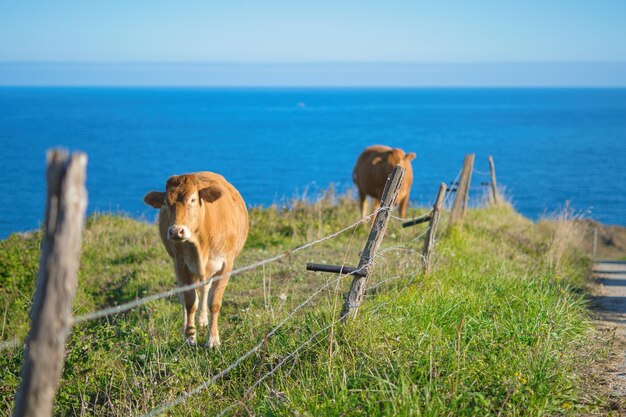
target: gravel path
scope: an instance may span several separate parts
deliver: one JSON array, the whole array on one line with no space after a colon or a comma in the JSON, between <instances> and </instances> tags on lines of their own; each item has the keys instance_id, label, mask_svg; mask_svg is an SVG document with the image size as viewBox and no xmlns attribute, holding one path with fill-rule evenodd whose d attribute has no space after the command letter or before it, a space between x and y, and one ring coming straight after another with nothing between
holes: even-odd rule
<instances>
[{"instance_id":1,"label":"gravel path","mask_svg":"<svg viewBox=\"0 0 626 417\"><path fill-rule=\"evenodd\" d=\"M613 332L615 336L616 346L609 358L603 377L603 381L611 397L623 404L626 397L626 261L597 260L594 265L593 273L596 283L594 294L595 310L598 327L603 330Z\"/></svg>"}]
</instances>

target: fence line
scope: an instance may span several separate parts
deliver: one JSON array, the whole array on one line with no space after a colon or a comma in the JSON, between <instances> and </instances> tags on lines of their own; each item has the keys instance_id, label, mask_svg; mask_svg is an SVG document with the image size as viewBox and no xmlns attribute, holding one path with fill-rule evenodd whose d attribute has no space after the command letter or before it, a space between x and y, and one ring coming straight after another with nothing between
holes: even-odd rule
<instances>
[{"instance_id":1,"label":"fence line","mask_svg":"<svg viewBox=\"0 0 626 417\"><path fill-rule=\"evenodd\" d=\"M328 330L341 322L342 318L340 317L325 327L316 332L308 339L295 349L288 354L276 365L269 371L253 383L247 390L242 401L246 399L255 387L256 388L264 380L268 377L276 373L278 369L284 365L288 360L297 356L302 349L313 341L322 333ZM385 279L365 289L365 292L370 291L388 282L404 278L406 278L406 275L399 275ZM237 404L233 404L227 407L216 416L220 417L224 415L233 408L237 406ZM414 280L415 274L411 274L412 276L411 280L403 287L401 291L407 288ZM377 311L387 303L376 306L374 309L373 312Z\"/></svg>"},{"instance_id":2,"label":"fence line","mask_svg":"<svg viewBox=\"0 0 626 417\"><path fill-rule=\"evenodd\" d=\"M259 343L246 352L217 374L191 390L184 393L173 400L162 405L141 416L142 417L152 417L164 412L194 396L230 372L251 355L259 350L267 343L268 339L272 336L294 316L297 311L312 301L314 297L321 293L325 289L337 283L351 274L340 274L337 278L329 281L314 292L307 299L297 306L277 325L268 332ZM339 323L342 319L341 316L332 323L318 332L306 342L298 347L293 353L298 351L313 340L322 332ZM370 287L366 288L366 291L374 289L383 284L390 281L402 278L404 276L395 276L381 281ZM382 255L377 254L374 259L382 257ZM357 270L362 270L366 267L365 265ZM265 379L268 375L266 375L261 379ZM280 366L277 366L273 373ZM413 239L406 244L411 242L416 239ZM286 361L282 361L281 365Z\"/></svg>"},{"instance_id":3,"label":"fence line","mask_svg":"<svg viewBox=\"0 0 626 417\"><path fill-rule=\"evenodd\" d=\"M175 399L167 403L162 405L148 413L142 415L142 417L150 417L155 416L181 403L190 397L198 393L225 375L240 364L244 360L261 348L271 336L277 332L286 322L294 316L296 312L306 305L317 295L327 288L349 275L350 274L341 274L336 278L326 283L312 294L303 302L294 308L290 314L284 318L281 322L268 332L260 342L244 354L234 361L227 367L207 381L206 381L195 388L181 395ZM364 265L361 269L365 269Z\"/></svg>"},{"instance_id":4,"label":"fence line","mask_svg":"<svg viewBox=\"0 0 626 417\"><path fill-rule=\"evenodd\" d=\"M290 359L295 357L304 347L308 345L314 340L321 334L342 321L341 315L338 319L336 319L328 325L315 333L306 341L287 355L277 364L269 371L260 378L256 380L254 384L250 386L244 395L244 400L252 391L255 388L264 380L268 377L272 375L285 363ZM233 404L233 405L226 408L216 416L218 417L222 416L237 404Z\"/></svg>"},{"instance_id":5,"label":"fence line","mask_svg":"<svg viewBox=\"0 0 626 417\"><path fill-rule=\"evenodd\" d=\"M337 283L347 276L351 275L366 269L369 265L365 264L350 273L342 273L336 278L328 282L319 288L304 301L292 310L280 323L267 333L261 341L217 374L191 390L184 393L173 400L161 405L140 417L152 417L164 412L185 401L189 398L199 393L224 376L255 352L262 348L270 337L276 333L282 326L294 316L296 312L313 300L313 298L327 288ZM426 232L426 230L419 235L404 243L390 248L386 248L382 251L375 254L372 263L381 258L384 253L401 248L405 247L423 237ZM322 332L341 322L344 317L340 315L335 321L317 333L302 345L292 352L292 356L317 337ZM400 277L393 277L382 281L366 289L371 290L393 279L397 279ZM272 372L263 376L262 379L257 381L257 384L279 368L285 361L284 359ZM378 211L385 210L390 210L390 207L381 207L368 217L375 215ZM249 389L254 389L255 385ZM224 411L228 411L230 407Z\"/></svg>"},{"instance_id":6,"label":"fence line","mask_svg":"<svg viewBox=\"0 0 626 417\"><path fill-rule=\"evenodd\" d=\"M403 278L403 276L401 275L396 275L398 276L391 277L380 281L373 285L368 287L364 290L366 293L375 289L379 287L388 282L396 280Z\"/></svg>"},{"instance_id":7,"label":"fence line","mask_svg":"<svg viewBox=\"0 0 626 417\"><path fill-rule=\"evenodd\" d=\"M405 222L410 221L409 219L405 218L401 218L401 217L391 214L388 216L392 219L396 221ZM423 214L419 216L417 216L417 218L421 218L421 217L429 215L431 211L428 211Z\"/></svg>"},{"instance_id":8,"label":"fence line","mask_svg":"<svg viewBox=\"0 0 626 417\"><path fill-rule=\"evenodd\" d=\"M405 248L410 244L420 239L425 236L428 230L428 229L423 230L420 234L409 240L401 244L395 245L382 248L378 253L378 255L381 255L387 252L398 250Z\"/></svg>"},{"instance_id":9,"label":"fence line","mask_svg":"<svg viewBox=\"0 0 626 417\"><path fill-rule=\"evenodd\" d=\"M319 239L305 243L275 256L235 269L228 275L232 276L279 260L336 237L376 216L364 253L358 268L350 268L350 272L340 274L317 289L305 300L297 306L262 338L257 344L205 382L148 412L143 417L155 416L187 400L226 375L241 363L268 343L269 338L287 323L301 309L312 301L316 296L329 287L339 283L344 277L352 275L354 279L352 286L360 279L364 284L372 266L378 265L381 259L387 261L384 256L387 253L401 250L419 253L406 247L412 243L419 240L425 235L433 235L427 240L435 242L437 209L441 209L452 193L446 193L446 186L442 184L434 208L429 212L435 219L427 229L415 237L401 244L388 247L378 251L378 246L384 235L388 217L404 221L390 213L395 194L390 194L390 202L381 201L381 206L369 215L342 229ZM140 298L127 303L108 307L76 317L70 325L98 319L125 312L154 301L208 285L226 276L219 275L189 285L181 286L159 293ZM297 356L302 349L310 344L321 334L346 318L343 309L342 314L330 324L317 332L285 357L268 372L255 381L245 392L243 400L264 380L275 373L284 363ZM467 206L467 194L472 171L482 175L491 175L473 169L473 154L471 168L463 167L451 185L461 184ZM404 171L397 165L386 186L382 197L387 196L387 188L400 187ZM375 289L387 282L407 277L406 274L387 278L369 287L360 283L359 294ZM21 345L18 338L0 343L0 351ZM350 302L347 297L344 309L349 306L354 315L360 302ZM421 254L420 267L426 271L430 268L423 262L427 255ZM400 290L401 293L411 284L417 275L415 270L409 283ZM221 411L220 416L237 405L234 404ZM385 303L376 307L373 311L378 311ZM457 200L461 194L457 193ZM457 183L459 176L461 181ZM376 240L375 244L370 242Z\"/></svg>"},{"instance_id":10,"label":"fence line","mask_svg":"<svg viewBox=\"0 0 626 417\"><path fill-rule=\"evenodd\" d=\"M210 284L224 277L220 275L200 281L196 283L177 287L170 290L148 296L119 305L109 307L75 317L73 322L76 324L86 321L94 320L125 312L153 301L160 299L165 298L209 284ZM237 275L241 273L273 262L333 238L367 221L379 212L383 210L391 211L391 207L383 207L381 206L369 215L346 227L338 231L317 240L303 244L276 256L242 267L232 270L230 276ZM406 220L389 213L389 216L395 220ZM460 175L462 170L460 170L452 184L454 184ZM447 203L450 193L447 193L445 200ZM7 348L0 344L0 351Z\"/></svg>"},{"instance_id":11,"label":"fence line","mask_svg":"<svg viewBox=\"0 0 626 417\"><path fill-rule=\"evenodd\" d=\"M171 296L206 285L223 278L223 274L196 283L177 287L167 291L148 296L116 306L109 307L76 317L74 321L76 323L97 319L124 312L153 301ZM232 270L230 275L233 276L258 267L281 259L330 239L334 238L368 220L380 211L390 209L387 207L376 209L373 213L342 229L317 240L303 244L280 254L252 264Z\"/></svg>"},{"instance_id":12,"label":"fence line","mask_svg":"<svg viewBox=\"0 0 626 417\"><path fill-rule=\"evenodd\" d=\"M245 392L243 401L263 380L272 375L290 359L296 357L299 352L306 346L310 344L314 340L322 333L343 321L341 316L331 323L311 336L310 338L288 354L276 365L269 371L253 383ZM376 253L375 257L372 263L376 264L376 259L383 258L383 254L391 251L404 249L405 247L421 238L426 234L427 229L419 235L402 244L386 248ZM369 292L389 282L408 277L405 275L397 275L380 281L364 289L364 293ZM217 417L223 416L238 404L232 404L220 412ZM402 291L412 283L416 274L411 274L411 279L401 291ZM379 305L372 311L377 311L383 305ZM332 281L332 283L337 282L341 277Z\"/></svg>"}]
</instances>

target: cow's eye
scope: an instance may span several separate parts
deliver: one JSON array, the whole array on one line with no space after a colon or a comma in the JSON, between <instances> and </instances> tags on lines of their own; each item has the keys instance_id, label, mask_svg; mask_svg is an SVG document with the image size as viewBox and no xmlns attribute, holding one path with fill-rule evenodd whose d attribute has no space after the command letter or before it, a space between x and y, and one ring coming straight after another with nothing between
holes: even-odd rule
<instances>
[{"instance_id":1,"label":"cow's eye","mask_svg":"<svg viewBox=\"0 0 626 417\"><path fill-rule=\"evenodd\" d=\"M192 197L190 200L190 203L196 203L197 200L196 197Z\"/></svg>"}]
</instances>

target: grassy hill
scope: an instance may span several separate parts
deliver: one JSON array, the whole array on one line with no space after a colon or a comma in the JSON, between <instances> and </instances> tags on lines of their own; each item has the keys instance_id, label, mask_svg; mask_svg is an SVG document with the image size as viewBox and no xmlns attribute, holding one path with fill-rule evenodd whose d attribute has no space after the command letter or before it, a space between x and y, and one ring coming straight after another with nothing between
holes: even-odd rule
<instances>
[{"instance_id":1,"label":"grassy hill","mask_svg":"<svg viewBox=\"0 0 626 417\"><path fill-rule=\"evenodd\" d=\"M225 376L167 412L172 416L237 415L391 415L432 416L557 415L592 412L604 408L604 399L586 383L585 367L596 358L583 290L589 259L577 245L574 223L564 220L533 223L507 206L469 210L464 227L447 229L444 225L437 247L435 272L425 277L418 270L423 239L414 239L427 227L423 225L403 230L395 220L390 223L367 295L356 319L345 326L334 324L351 278L330 286L297 313L266 344ZM338 276L305 271L305 262L356 264L369 230L362 225L331 240L268 265L232 277L224 299L220 325L222 348L216 351L186 346L182 341L182 317L178 297L162 299L118 316L76 325L67 345L67 359L55 406L55 415L127 416L143 414L207 381L258 343L276 325L315 290ZM86 224L75 308L75 316L168 289L174 285L173 267L160 241L156 226L116 215L93 215ZM236 266L247 265L335 231L356 221L358 210L352 199L330 195L314 204L297 204L291 209L250 209L251 235ZM0 243L0 297L3 316L2 341L27 335L28 316L38 265L40 233L25 236L13 235ZM22 358L20 348L0 352L0 411L10 413ZM284 364L254 388L248 388L280 362ZM289 354L308 341L296 354Z\"/></svg>"}]
</instances>

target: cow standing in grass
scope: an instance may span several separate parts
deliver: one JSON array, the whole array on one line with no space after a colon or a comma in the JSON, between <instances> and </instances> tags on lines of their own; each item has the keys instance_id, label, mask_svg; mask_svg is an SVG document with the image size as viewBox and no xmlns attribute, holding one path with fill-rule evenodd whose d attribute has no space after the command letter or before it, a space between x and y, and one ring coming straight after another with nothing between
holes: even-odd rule
<instances>
[{"instance_id":1,"label":"cow standing in grass","mask_svg":"<svg viewBox=\"0 0 626 417\"><path fill-rule=\"evenodd\" d=\"M184 292L181 298L183 306L183 328L185 339L190 345L196 345L195 313L200 303L199 326L204 328L208 323L207 301L210 308L210 326L207 343L210 348L220 346L218 319L224 291L226 287L236 258L241 251L248 235L248 216L245 204L239 192L220 175L208 171L170 177L166 182L165 192L152 191L144 197L145 203L160 210L159 219L160 236L168 253L173 259L177 280L180 286L196 283L217 275L223 276L209 285L205 285L198 289Z\"/></svg>"},{"instance_id":2,"label":"cow standing in grass","mask_svg":"<svg viewBox=\"0 0 626 417\"><path fill-rule=\"evenodd\" d=\"M382 145L375 145L367 148L360 154L353 170L353 180L358 188L362 218L366 217L367 213L367 204L366 200L368 195L374 199L374 208L378 208L387 179L391 173L395 165L399 165L406 169L405 176L398 194L396 202L399 207L400 216L404 218L406 214L406 208L408 203L413 176L411 162L416 156L413 152L406 154L402 149L392 148Z\"/></svg>"}]
</instances>

